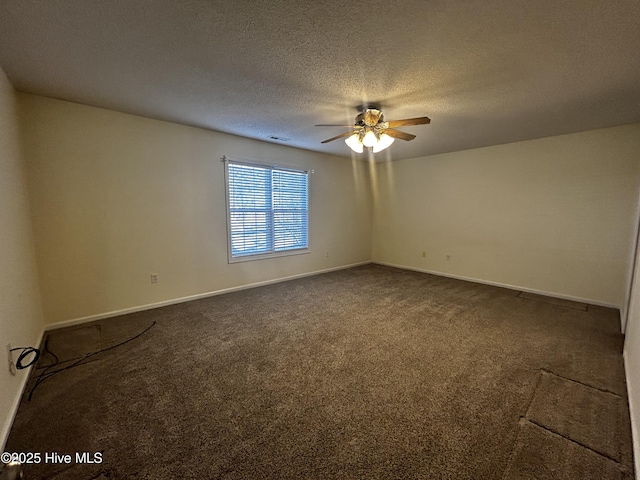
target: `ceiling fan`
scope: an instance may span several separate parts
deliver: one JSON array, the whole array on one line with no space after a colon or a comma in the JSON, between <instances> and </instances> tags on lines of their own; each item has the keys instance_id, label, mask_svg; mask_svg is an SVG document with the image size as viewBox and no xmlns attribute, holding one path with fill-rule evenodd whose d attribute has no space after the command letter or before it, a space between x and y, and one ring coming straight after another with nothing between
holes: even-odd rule
<instances>
[{"instance_id":1,"label":"ceiling fan","mask_svg":"<svg viewBox=\"0 0 640 480\"><path fill-rule=\"evenodd\" d=\"M431 123L429 117L420 117L408 119L385 121L379 106L368 105L358 108L362 111L356 117L354 125L329 124L321 124L315 126L332 126L349 127L353 130L341 134L323 141L320 143L327 143L338 139L347 137L345 142L355 153L362 153L365 147L371 148L374 154L390 146L396 138L407 141L413 140L416 136L395 129L394 127L419 125Z\"/></svg>"}]
</instances>

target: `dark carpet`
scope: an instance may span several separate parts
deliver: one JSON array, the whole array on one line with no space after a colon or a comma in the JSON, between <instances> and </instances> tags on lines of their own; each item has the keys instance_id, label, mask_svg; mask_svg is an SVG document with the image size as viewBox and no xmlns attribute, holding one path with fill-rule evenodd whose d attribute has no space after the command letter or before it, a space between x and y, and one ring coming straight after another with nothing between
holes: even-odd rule
<instances>
[{"instance_id":1,"label":"dark carpet","mask_svg":"<svg viewBox=\"0 0 640 480\"><path fill-rule=\"evenodd\" d=\"M6 451L72 454L71 464L42 463L25 466L26 479L493 479L632 479L632 451L618 310L567 302L505 289L375 265L368 265L48 332L47 347L28 384L6 447ZM102 463L76 463L75 452L101 453ZM139 337L115 347L148 328L155 320L156 324ZM43 371L47 379L32 390ZM77 363L53 376L47 375Z\"/></svg>"}]
</instances>

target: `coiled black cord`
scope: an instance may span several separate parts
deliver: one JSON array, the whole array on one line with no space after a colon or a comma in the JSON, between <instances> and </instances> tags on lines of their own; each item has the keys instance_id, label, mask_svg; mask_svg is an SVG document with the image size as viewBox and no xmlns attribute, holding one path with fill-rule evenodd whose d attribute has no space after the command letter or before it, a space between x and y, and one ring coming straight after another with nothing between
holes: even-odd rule
<instances>
[{"instance_id":1,"label":"coiled black cord","mask_svg":"<svg viewBox=\"0 0 640 480\"><path fill-rule=\"evenodd\" d=\"M32 347L17 347L9 349L11 352L15 351L22 350L22 352L15 363L15 367L19 370L27 368L32 365L36 363L40 355L40 351L36 348ZM25 364L24 361L33 352L34 356L29 363Z\"/></svg>"}]
</instances>

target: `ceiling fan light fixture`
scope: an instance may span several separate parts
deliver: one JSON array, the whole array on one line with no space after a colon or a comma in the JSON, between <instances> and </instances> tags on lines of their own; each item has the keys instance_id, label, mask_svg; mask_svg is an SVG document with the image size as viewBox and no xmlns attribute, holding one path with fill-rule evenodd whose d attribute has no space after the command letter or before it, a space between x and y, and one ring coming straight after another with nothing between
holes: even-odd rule
<instances>
[{"instance_id":1,"label":"ceiling fan light fixture","mask_svg":"<svg viewBox=\"0 0 640 480\"><path fill-rule=\"evenodd\" d=\"M363 145L360 141L358 133L354 133L354 134L350 136L345 139L345 143L355 152L358 153L362 153L363 151Z\"/></svg>"},{"instance_id":2,"label":"ceiling fan light fixture","mask_svg":"<svg viewBox=\"0 0 640 480\"><path fill-rule=\"evenodd\" d=\"M383 133L380 137L380 138L378 142L374 147L373 145L373 153L376 153L381 151L387 148L393 143L395 139L387 134Z\"/></svg>"},{"instance_id":3,"label":"ceiling fan light fixture","mask_svg":"<svg viewBox=\"0 0 640 480\"><path fill-rule=\"evenodd\" d=\"M403 132L395 129L395 127L402 126L412 126L429 124L431 120L427 117L420 117L388 121L385 121L381 110L377 107L366 107L358 107L364 110L356 116L356 120L354 125L331 124L322 124L315 126L332 127L350 127L354 130L342 133L321 142L324 144L344 137L346 145L350 147L353 152L358 153L363 153L365 147L372 153L377 153L384 150L393 144L395 139L398 138L404 141L409 141L415 139L416 135Z\"/></svg>"},{"instance_id":4,"label":"ceiling fan light fixture","mask_svg":"<svg viewBox=\"0 0 640 480\"><path fill-rule=\"evenodd\" d=\"M365 134L362 140L362 144L366 147L373 147L377 145L379 140L378 139L373 130L369 129L368 130Z\"/></svg>"}]
</instances>

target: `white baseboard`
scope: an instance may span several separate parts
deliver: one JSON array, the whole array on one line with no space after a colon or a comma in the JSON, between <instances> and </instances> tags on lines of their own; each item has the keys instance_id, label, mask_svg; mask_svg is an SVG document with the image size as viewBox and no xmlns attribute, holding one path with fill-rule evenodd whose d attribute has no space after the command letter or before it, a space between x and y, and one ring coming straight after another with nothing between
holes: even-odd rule
<instances>
[{"instance_id":1,"label":"white baseboard","mask_svg":"<svg viewBox=\"0 0 640 480\"><path fill-rule=\"evenodd\" d=\"M505 288L517 291L523 291L571 301L586 303L611 308L620 309L621 306L584 298L571 296L509 284L458 275L432 270L422 269L403 265L377 261L365 261L356 263L274 279L188 296L172 299L165 301L117 310L107 312L54 323L45 326L45 331L84 323L166 306L243 290L287 281L305 277L317 275L368 264L375 264L451 278Z\"/></svg>"},{"instance_id":2,"label":"white baseboard","mask_svg":"<svg viewBox=\"0 0 640 480\"><path fill-rule=\"evenodd\" d=\"M378 261L372 261L371 263L408 270L461 280L494 286L520 291L547 296L560 299L596 305L620 310L620 305L616 305L584 298L571 296L514 285L497 282L475 278L462 276L438 271L424 269Z\"/></svg>"},{"instance_id":3,"label":"white baseboard","mask_svg":"<svg viewBox=\"0 0 640 480\"><path fill-rule=\"evenodd\" d=\"M20 370L22 376L20 387L17 392L9 411L9 414L1 432L0 433L0 452L4 452L5 446L16 415L29 378L33 367L33 364L26 369ZM38 348L42 342L44 334L44 328L40 333L35 347Z\"/></svg>"},{"instance_id":4,"label":"white baseboard","mask_svg":"<svg viewBox=\"0 0 640 480\"><path fill-rule=\"evenodd\" d=\"M363 265L370 264L370 261L365 261L352 264L335 267L274 279L208 292L169 300L160 302L122 309L84 317L77 318L51 324L45 326L45 331L84 323L113 317L152 309L186 302L219 295L283 282L300 278L322 274Z\"/></svg>"},{"instance_id":5,"label":"white baseboard","mask_svg":"<svg viewBox=\"0 0 640 480\"><path fill-rule=\"evenodd\" d=\"M640 432L638 429L640 427L637 423L637 419L635 407L635 399L632 397L631 392L632 391L628 372L632 370L631 366L627 364L627 360L626 349L623 355L625 371L625 376L627 387L627 394L632 434L632 442L635 471L635 478L637 478L640 473Z\"/></svg>"}]
</instances>

